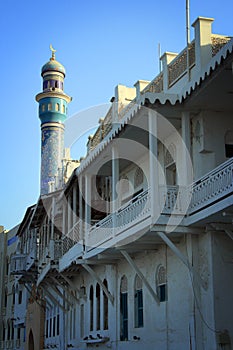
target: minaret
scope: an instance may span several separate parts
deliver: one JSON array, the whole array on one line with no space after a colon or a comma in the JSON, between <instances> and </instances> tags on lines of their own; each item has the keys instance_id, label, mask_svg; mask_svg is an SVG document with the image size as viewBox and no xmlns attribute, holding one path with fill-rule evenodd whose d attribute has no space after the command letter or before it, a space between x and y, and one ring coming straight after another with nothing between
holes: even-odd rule
<instances>
[{"instance_id":1,"label":"minaret","mask_svg":"<svg viewBox=\"0 0 233 350\"><path fill-rule=\"evenodd\" d=\"M71 97L64 93L63 89L64 87L65 69L62 64L55 60L55 51L50 44L50 48L52 52L52 56L49 61L42 67L41 74L43 81L43 92L36 95L36 101L39 102L39 117L41 121L41 194L48 194L51 190L51 184L56 182L61 174L62 164L62 160L64 156L64 123L67 117L67 104L71 101Z\"/></svg>"}]
</instances>

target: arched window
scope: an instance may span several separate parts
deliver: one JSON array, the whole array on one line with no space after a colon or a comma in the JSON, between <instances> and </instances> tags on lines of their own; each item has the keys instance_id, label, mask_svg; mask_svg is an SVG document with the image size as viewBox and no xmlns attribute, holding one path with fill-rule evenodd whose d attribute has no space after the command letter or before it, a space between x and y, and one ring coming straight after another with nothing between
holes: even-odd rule
<instances>
[{"instance_id":1,"label":"arched window","mask_svg":"<svg viewBox=\"0 0 233 350\"><path fill-rule=\"evenodd\" d=\"M21 330L21 328L17 328L17 339L20 340Z\"/></svg>"},{"instance_id":2,"label":"arched window","mask_svg":"<svg viewBox=\"0 0 233 350\"><path fill-rule=\"evenodd\" d=\"M48 103L48 111L51 111L52 109L52 103Z\"/></svg>"},{"instance_id":3,"label":"arched window","mask_svg":"<svg viewBox=\"0 0 233 350\"><path fill-rule=\"evenodd\" d=\"M60 111L60 104L58 103L56 103L56 111Z\"/></svg>"},{"instance_id":4,"label":"arched window","mask_svg":"<svg viewBox=\"0 0 233 350\"><path fill-rule=\"evenodd\" d=\"M0 340L5 341L3 340L7 340L5 338L5 334L6 330L4 321L1 322L0 335Z\"/></svg>"},{"instance_id":5,"label":"arched window","mask_svg":"<svg viewBox=\"0 0 233 350\"><path fill-rule=\"evenodd\" d=\"M159 265L157 269L156 276L156 288L158 297L160 301L161 302L165 302L167 299L167 285L166 270L164 266L163 265Z\"/></svg>"},{"instance_id":6,"label":"arched window","mask_svg":"<svg viewBox=\"0 0 233 350\"><path fill-rule=\"evenodd\" d=\"M89 297L90 313L90 331L93 331L93 325L94 321L93 316L94 316L93 312L94 296L93 286L91 284L90 288Z\"/></svg>"},{"instance_id":7,"label":"arched window","mask_svg":"<svg viewBox=\"0 0 233 350\"><path fill-rule=\"evenodd\" d=\"M143 296L142 281L141 279L137 274L135 278L134 295L134 301L135 319L135 326L136 328L143 327Z\"/></svg>"},{"instance_id":8,"label":"arched window","mask_svg":"<svg viewBox=\"0 0 233 350\"><path fill-rule=\"evenodd\" d=\"M8 290L9 289L5 288L5 292L4 301L4 307L7 308L7 304L8 294Z\"/></svg>"},{"instance_id":9,"label":"arched window","mask_svg":"<svg viewBox=\"0 0 233 350\"><path fill-rule=\"evenodd\" d=\"M123 341L127 341L128 339L128 282L126 277L125 275L121 278L120 287L120 340Z\"/></svg>"},{"instance_id":10,"label":"arched window","mask_svg":"<svg viewBox=\"0 0 233 350\"><path fill-rule=\"evenodd\" d=\"M96 329L99 330L100 330L100 286L97 282L96 289Z\"/></svg>"},{"instance_id":11,"label":"arched window","mask_svg":"<svg viewBox=\"0 0 233 350\"><path fill-rule=\"evenodd\" d=\"M30 350L34 350L34 339L33 335L32 330L30 330L28 342L29 346L28 349Z\"/></svg>"},{"instance_id":12,"label":"arched window","mask_svg":"<svg viewBox=\"0 0 233 350\"><path fill-rule=\"evenodd\" d=\"M165 153L165 157L164 161L165 165L166 183L166 185L168 185L173 186L177 184L177 179L176 160L176 149L174 145L172 143L168 148Z\"/></svg>"},{"instance_id":13,"label":"arched window","mask_svg":"<svg viewBox=\"0 0 233 350\"><path fill-rule=\"evenodd\" d=\"M53 328L52 335L54 338L56 334L56 318L57 317L53 316L53 326L52 330Z\"/></svg>"},{"instance_id":14,"label":"arched window","mask_svg":"<svg viewBox=\"0 0 233 350\"><path fill-rule=\"evenodd\" d=\"M7 325L7 340L10 340L11 338L11 324L10 320L8 320Z\"/></svg>"},{"instance_id":15,"label":"arched window","mask_svg":"<svg viewBox=\"0 0 233 350\"><path fill-rule=\"evenodd\" d=\"M22 304L22 290L19 290L18 297L18 304Z\"/></svg>"},{"instance_id":16,"label":"arched window","mask_svg":"<svg viewBox=\"0 0 233 350\"><path fill-rule=\"evenodd\" d=\"M140 167L137 167L137 168L134 175L134 185L135 189L142 185L144 180L144 176L143 171Z\"/></svg>"},{"instance_id":17,"label":"arched window","mask_svg":"<svg viewBox=\"0 0 233 350\"><path fill-rule=\"evenodd\" d=\"M104 330L107 330L108 328L108 298L104 292L103 293L103 320ZM103 283L108 290L108 284L106 279L104 279Z\"/></svg>"},{"instance_id":18,"label":"arched window","mask_svg":"<svg viewBox=\"0 0 233 350\"><path fill-rule=\"evenodd\" d=\"M12 320L11 323L11 340L14 340L14 325Z\"/></svg>"},{"instance_id":19,"label":"arched window","mask_svg":"<svg viewBox=\"0 0 233 350\"><path fill-rule=\"evenodd\" d=\"M1 339L3 341L7 340L6 339L6 328L5 323L6 322L2 321L1 336L0 340Z\"/></svg>"},{"instance_id":20,"label":"arched window","mask_svg":"<svg viewBox=\"0 0 233 350\"><path fill-rule=\"evenodd\" d=\"M233 132L232 130L228 130L225 135L225 155L228 159L229 158L233 157Z\"/></svg>"},{"instance_id":21,"label":"arched window","mask_svg":"<svg viewBox=\"0 0 233 350\"><path fill-rule=\"evenodd\" d=\"M13 284L12 291L12 305L15 305L15 287Z\"/></svg>"},{"instance_id":22,"label":"arched window","mask_svg":"<svg viewBox=\"0 0 233 350\"><path fill-rule=\"evenodd\" d=\"M58 336L60 332L60 316L58 312L57 317L57 324L56 322L57 326L57 329L56 332Z\"/></svg>"},{"instance_id":23,"label":"arched window","mask_svg":"<svg viewBox=\"0 0 233 350\"><path fill-rule=\"evenodd\" d=\"M63 113L65 113L65 105L63 103Z\"/></svg>"}]
</instances>

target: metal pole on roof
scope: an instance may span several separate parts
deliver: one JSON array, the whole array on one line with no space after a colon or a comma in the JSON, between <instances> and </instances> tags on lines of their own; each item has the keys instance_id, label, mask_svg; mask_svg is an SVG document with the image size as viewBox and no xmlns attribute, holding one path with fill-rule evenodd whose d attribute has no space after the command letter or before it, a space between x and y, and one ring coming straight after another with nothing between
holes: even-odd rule
<instances>
[{"instance_id":1,"label":"metal pole on roof","mask_svg":"<svg viewBox=\"0 0 233 350\"><path fill-rule=\"evenodd\" d=\"M161 53L161 46L159 42L158 44L158 52L159 66L159 73L161 73L161 59L160 61Z\"/></svg>"},{"instance_id":2,"label":"metal pole on roof","mask_svg":"<svg viewBox=\"0 0 233 350\"><path fill-rule=\"evenodd\" d=\"M187 68L188 80L190 80L190 76L189 63L189 54L190 38L190 11L189 0L186 0L186 37L187 53Z\"/></svg>"},{"instance_id":3,"label":"metal pole on roof","mask_svg":"<svg viewBox=\"0 0 233 350\"><path fill-rule=\"evenodd\" d=\"M186 35L187 47L190 43L190 13L189 0L186 0Z\"/></svg>"}]
</instances>

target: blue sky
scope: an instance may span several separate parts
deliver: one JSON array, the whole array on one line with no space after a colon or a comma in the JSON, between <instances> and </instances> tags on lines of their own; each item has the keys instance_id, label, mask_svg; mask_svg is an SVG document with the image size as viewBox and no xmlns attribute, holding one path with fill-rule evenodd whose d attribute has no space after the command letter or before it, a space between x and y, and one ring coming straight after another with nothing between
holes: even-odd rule
<instances>
[{"instance_id":1,"label":"blue sky","mask_svg":"<svg viewBox=\"0 0 233 350\"><path fill-rule=\"evenodd\" d=\"M158 53L158 43L160 43L162 53L166 51L178 52L185 47L185 0L161 1L143 0L126 1L120 0L114 2L108 1L52 0L48 1L11 0L0 2L1 19L0 23L1 75L1 123L0 154L1 158L0 224L9 229L18 224L23 217L27 207L36 202L39 196L40 152L40 126L35 95L42 90L40 72L42 65L48 61L50 56L49 46L50 42L57 51L56 56L57 60L64 64L67 72L65 84L65 91L74 98L69 107L69 116L93 106L108 103L114 92L115 86L120 83L131 87L139 79L152 80L158 73L159 66ZM193 23L197 16L214 17L213 27L213 33L233 35L232 15L233 11L233 0L227 0L220 2L208 0L190 0L190 22ZM80 127L85 128L85 118L80 118ZM79 153L72 155L78 159L84 151L82 147ZM194 34L191 29L191 39Z\"/></svg>"}]
</instances>

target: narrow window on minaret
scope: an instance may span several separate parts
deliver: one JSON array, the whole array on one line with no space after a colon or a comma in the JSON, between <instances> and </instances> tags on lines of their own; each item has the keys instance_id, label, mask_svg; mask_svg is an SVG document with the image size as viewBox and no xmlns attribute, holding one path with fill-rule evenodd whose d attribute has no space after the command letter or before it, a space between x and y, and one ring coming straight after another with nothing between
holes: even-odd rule
<instances>
[{"instance_id":1,"label":"narrow window on minaret","mask_svg":"<svg viewBox=\"0 0 233 350\"><path fill-rule=\"evenodd\" d=\"M56 111L60 111L60 107L59 103L56 103Z\"/></svg>"},{"instance_id":2,"label":"narrow window on minaret","mask_svg":"<svg viewBox=\"0 0 233 350\"><path fill-rule=\"evenodd\" d=\"M63 105L63 113L65 113L65 105Z\"/></svg>"},{"instance_id":3,"label":"narrow window on minaret","mask_svg":"<svg viewBox=\"0 0 233 350\"><path fill-rule=\"evenodd\" d=\"M48 105L48 111L51 111L52 109L52 104L50 102Z\"/></svg>"}]
</instances>

